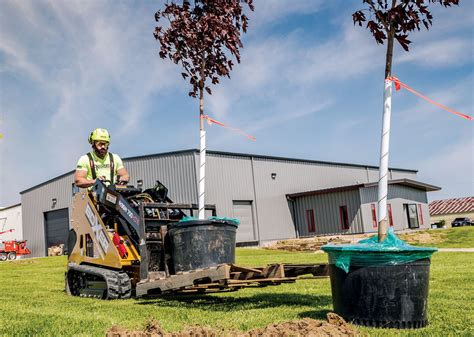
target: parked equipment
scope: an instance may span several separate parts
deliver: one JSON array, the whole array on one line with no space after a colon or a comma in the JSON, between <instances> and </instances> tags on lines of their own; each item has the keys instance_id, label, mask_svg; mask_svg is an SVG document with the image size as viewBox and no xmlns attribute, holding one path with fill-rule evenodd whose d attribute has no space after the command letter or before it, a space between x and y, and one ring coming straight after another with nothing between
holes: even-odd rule
<instances>
[{"instance_id":1,"label":"parked equipment","mask_svg":"<svg viewBox=\"0 0 474 337\"><path fill-rule=\"evenodd\" d=\"M291 265L287 264L274 264L261 268L249 268L234 265L235 247L235 232L237 225L230 220L212 217L208 220L189 220L198 205L173 203L167 196L168 189L158 181L154 187L143 191L139 187L115 185L106 186L104 181L97 180L91 190L82 189L75 194L73 203L72 224L68 241L68 253L69 257L66 275L66 291L71 295L111 299L128 298L132 296L140 297L175 292L205 292L233 290L252 285L262 286L293 282L301 275L312 274L311 278L327 277L328 269L326 264ZM215 206L206 205L206 209L215 216Z\"/></svg>"},{"instance_id":2,"label":"parked equipment","mask_svg":"<svg viewBox=\"0 0 474 337\"><path fill-rule=\"evenodd\" d=\"M26 255L31 254L30 250L26 247L26 240L10 240L8 241L2 241L0 245L0 261L15 260L17 256ZM8 230L0 232L0 235L14 231L14 229L10 229Z\"/></svg>"}]
</instances>

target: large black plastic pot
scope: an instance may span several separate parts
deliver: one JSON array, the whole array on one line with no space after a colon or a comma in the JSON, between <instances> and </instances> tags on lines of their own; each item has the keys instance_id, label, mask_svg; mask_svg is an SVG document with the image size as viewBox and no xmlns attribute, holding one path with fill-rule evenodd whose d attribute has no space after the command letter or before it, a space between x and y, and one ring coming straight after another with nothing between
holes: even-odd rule
<instances>
[{"instance_id":1,"label":"large black plastic pot","mask_svg":"<svg viewBox=\"0 0 474 337\"><path fill-rule=\"evenodd\" d=\"M175 272L180 272L215 266L219 264L230 263L235 263L235 248L237 224L229 221L201 220L192 220L176 224L169 229L168 233L170 237L172 246L172 255Z\"/></svg>"},{"instance_id":2,"label":"large black plastic pot","mask_svg":"<svg viewBox=\"0 0 474 337\"><path fill-rule=\"evenodd\" d=\"M394 265L350 266L348 273L333 264L329 265L334 311L348 321L358 325L391 328L420 328L427 325L427 308L429 281L430 258Z\"/></svg>"}]
</instances>

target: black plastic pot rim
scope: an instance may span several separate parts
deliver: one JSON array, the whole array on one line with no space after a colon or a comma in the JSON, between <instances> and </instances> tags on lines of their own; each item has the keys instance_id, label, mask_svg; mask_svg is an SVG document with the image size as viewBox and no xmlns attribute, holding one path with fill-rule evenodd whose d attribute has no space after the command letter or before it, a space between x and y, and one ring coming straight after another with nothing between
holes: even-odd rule
<instances>
[{"instance_id":1,"label":"black plastic pot rim","mask_svg":"<svg viewBox=\"0 0 474 337\"><path fill-rule=\"evenodd\" d=\"M223 221L205 220L192 220L190 221L180 222L173 224L172 223L169 227L170 229L177 228L193 227L197 227L202 226L202 227L207 226L221 227L226 226L231 226L237 228L238 228L238 225L234 223L230 222Z\"/></svg>"}]
</instances>

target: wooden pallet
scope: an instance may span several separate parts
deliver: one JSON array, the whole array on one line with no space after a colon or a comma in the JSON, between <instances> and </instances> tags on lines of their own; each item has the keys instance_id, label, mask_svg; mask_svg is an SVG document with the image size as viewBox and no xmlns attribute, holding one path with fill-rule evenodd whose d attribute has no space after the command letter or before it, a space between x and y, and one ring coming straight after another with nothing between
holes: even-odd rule
<instances>
[{"instance_id":1,"label":"wooden pallet","mask_svg":"<svg viewBox=\"0 0 474 337\"><path fill-rule=\"evenodd\" d=\"M222 264L217 266L203 269L198 269L191 271L178 273L169 277L157 278L150 278L139 282L136 286L136 296L139 297L168 293L210 292L236 290L244 287L276 285L294 282L303 275L310 275L303 278L310 279L324 278L328 277L328 268L327 264L272 264L262 268L253 268L243 267L232 264Z\"/></svg>"}]
</instances>

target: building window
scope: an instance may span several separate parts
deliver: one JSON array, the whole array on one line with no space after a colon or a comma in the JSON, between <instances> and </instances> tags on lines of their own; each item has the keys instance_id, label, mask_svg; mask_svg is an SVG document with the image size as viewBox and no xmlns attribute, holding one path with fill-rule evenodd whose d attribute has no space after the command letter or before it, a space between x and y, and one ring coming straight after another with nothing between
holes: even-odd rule
<instances>
[{"instance_id":1,"label":"building window","mask_svg":"<svg viewBox=\"0 0 474 337\"><path fill-rule=\"evenodd\" d=\"M409 228L419 228L419 224L418 219L417 205L415 204L406 204L407 216L407 217Z\"/></svg>"},{"instance_id":2,"label":"building window","mask_svg":"<svg viewBox=\"0 0 474 337\"><path fill-rule=\"evenodd\" d=\"M306 217L308 229L309 232L314 232L316 231L315 226L315 222L314 213L313 209L309 209L307 210L306 211Z\"/></svg>"},{"instance_id":3,"label":"building window","mask_svg":"<svg viewBox=\"0 0 474 337\"><path fill-rule=\"evenodd\" d=\"M424 223L423 219L422 206L421 204L418 204L418 220L420 225L423 225Z\"/></svg>"},{"instance_id":4,"label":"building window","mask_svg":"<svg viewBox=\"0 0 474 337\"><path fill-rule=\"evenodd\" d=\"M340 217L341 226L343 230L348 230L350 226L349 223L349 219L346 205L339 207Z\"/></svg>"},{"instance_id":5,"label":"building window","mask_svg":"<svg viewBox=\"0 0 474 337\"><path fill-rule=\"evenodd\" d=\"M378 226L376 211L376 204L371 204L371 210L372 220L373 228L377 228L378 227L377 224Z\"/></svg>"},{"instance_id":6,"label":"building window","mask_svg":"<svg viewBox=\"0 0 474 337\"><path fill-rule=\"evenodd\" d=\"M391 204L388 204L387 207L389 222L389 226L392 227L393 227L393 220L392 209Z\"/></svg>"}]
</instances>

